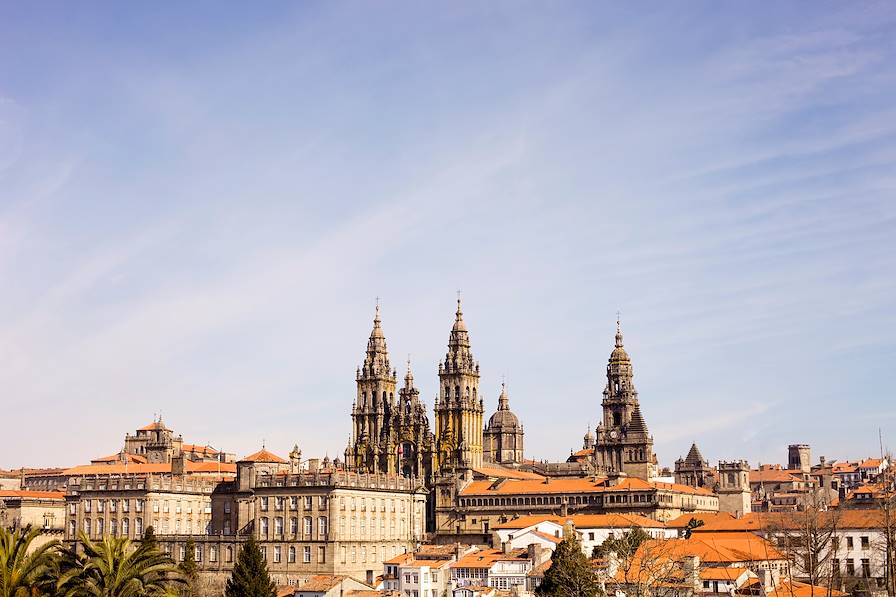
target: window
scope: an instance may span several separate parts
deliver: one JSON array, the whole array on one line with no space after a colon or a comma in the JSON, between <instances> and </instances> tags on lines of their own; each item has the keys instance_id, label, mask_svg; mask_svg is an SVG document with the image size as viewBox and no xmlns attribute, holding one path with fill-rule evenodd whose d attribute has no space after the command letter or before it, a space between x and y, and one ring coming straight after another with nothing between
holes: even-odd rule
<instances>
[{"instance_id":1,"label":"window","mask_svg":"<svg viewBox=\"0 0 896 597\"><path fill-rule=\"evenodd\" d=\"M112 499L114 500L110 500L109 505L110 506L109 511L115 513L113 512L117 512L117 500Z\"/></svg>"},{"instance_id":2,"label":"window","mask_svg":"<svg viewBox=\"0 0 896 597\"><path fill-rule=\"evenodd\" d=\"M355 545L354 544L351 548L351 562L354 563L357 561L357 549Z\"/></svg>"},{"instance_id":3,"label":"window","mask_svg":"<svg viewBox=\"0 0 896 597\"><path fill-rule=\"evenodd\" d=\"M313 505L313 496L304 496L304 508L307 510L312 509Z\"/></svg>"},{"instance_id":4,"label":"window","mask_svg":"<svg viewBox=\"0 0 896 597\"><path fill-rule=\"evenodd\" d=\"M832 537L831 540L831 549L835 554L838 550L839 552L840 538L838 537Z\"/></svg>"},{"instance_id":5,"label":"window","mask_svg":"<svg viewBox=\"0 0 896 597\"><path fill-rule=\"evenodd\" d=\"M97 503L97 512L99 513L103 513L105 509L105 501L103 500L98 500Z\"/></svg>"},{"instance_id":6,"label":"window","mask_svg":"<svg viewBox=\"0 0 896 597\"><path fill-rule=\"evenodd\" d=\"M201 562L202 560L203 554L203 550L201 546L195 546L194 549L194 558L196 562Z\"/></svg>"},{"instance_id":7,"label":"window","mask_svg":"<svg viewBox=\"0 0 896 597\"><path fill-rule=\"evenodd\" d=\"M328 531L328 521L327 517L320 517L318 520L318 527L319 539L326 538Z\"/></svg>"},{"instance_id":8,"label":"window","mask_svg":"<svg viewBox=\"0 0 896 597\"><path fill-rule=\"evenodd\" d=\"M273 549L273 559L274 563L279 563L281 560L281 546L274 546Z\"/></svg>"},{"instance_id":9,"label":"window","mask_svg":"<svg viewBox=\"0 0 896 597\"><path fill-rule=\"evenodd\" d=\"M319 508L322 510L326 510L328 507L328 497L326 496L320 496L319 499Z\"/></svg>"},{"instance_id":10,"label":"window","mask_svg":"<svg viewBox=\"0 0 896 597\"><path fill-rule=\"evenodd\" d=\"M295 563L296 561L296 550L294 546L290 546L289 548L288 546L288 562L291 563Z\"/></svg>"},{"instance_id":11,"label":"window","mask_svg":"<svg viewBox=\"0 0 896 597\"><path fill-rule=\"evenodd\" d=\"M139 512L143 512L144 508L144 500L140 499L136 500L136 511Z\"/></svg>"},{"instance_id":12,"label":"window","mask_svg":"<svg viewBox=\"0 0 896 597\"><path fill-rule=\"evenodd\" d=\"M264 517L260 519L260 533L263 538L268 538L269 524L268 518Z\"/></svg>"},{"instance_id":13,"label":"window","mask_svg":"<svg viewBox=\"0 0 896 597\"><path fill-rule=\"evenodd\" d=\"M346 551L347 551L345 546L341 546L340 551L340 555L341 563L345 564L346 562Z\"/></svg>"},{"instance_id":14,"label":"window","mask_svg":"<svg viewBox=\"0 0 896 597\"><path fill-rule=\"evenodd\" d=\"M122 512L127 513L130 511L130 500L128 499L124 499L121 504L122 506Z\"/></svg>"},{"instance_id":15,"label":"window","mask_svg":"<svg viewBox=\"0 0 896 597\"><path fill-rule=\"evenodd\" d=\"M102 537L105 531L104 519L101 518L96 520L96 533L97 537Z\"/></svg>"},{"instance_id":16,"label":"window","mask_svg":"<svg viewBox=\"0 0 896 597\"><path fill-rule=\"evenodd\" d=\"M362 546L361 549L361 561L366 563L367 559L367 550L366 546Z\"/></svg>"},{"instance_id":17,"label":"window","mask_svg":"<svg viewBox=\"0 0 896 597\"><path fill-rule=\"evenodd\" d=\"M164 500L163 505L163 512L165 513L169 513L170 511L169 501L168 500Z\"/></svg>"},{"instance_id":18,"label":"window","mask_svg":"<svg viewBox=\"0 0 896 597\"><path fill-rule=\"evenodd\" d=\"M593 541L595 538L595 533L593 532L589 532L588 536L590 541Z\"/></svg>"},{"instance_id":19,"label":"window","mask_svg":"<svg viewBox=\"0 0 896 597\"><path fill-rule=\"evenodd\" d=\"M135 521L135 535L142 535L143 533L143 522L142 518L136 518Z\"/></svg>"},{"instance_id":20,"label":"window","mask_svg":"<svg viewBox=\"0 0 896 597\"><path fill-rule=\"evenodd\" d=\"M868 550L870 546L869 537L867 536L861 536L860 539L861 549L864 551Z\"/></svg>"},{"instance_id":21,"label":"window","mask_svg":"<svg viewBox=\"0 0 896 597\"><path fill-rule=\"evenodd\" d=\"M110 534L113 536L117 536L117 520L113 519L110 522Z\"/></svg>"},{"instance_id":22,"label":"window","mask_svg":"<svg viewBox=\"0 0 896 597\"><path fill-rule=\"evenodd\" d=\"M312 518L309 516L305 516L303 519L303 532L305 536L310 536L312 532Z\"/></svg>"},{"instance_id":23,"label":"window","mask_svg":"<svg viewBox=\"0 0 896 597\"><path fill-rule=\"evenodd\" d=\"M77 530L77 525L75 520L70 520L69 522L68 533L71 538L75 538L75 537Z\"/></svg>"},{"instance_id":24,"label":"window","mask_svg":"<svg viewBox=\"0 0 896 597\"><path fill-rule=\"evenodd\" d=\"M275 527L274 531L275 535L279 536L283 534L283 518L279 516L275 518Z\"/></svg>"},{"instance_id":25,"label":"window","mask_svg":"<svg viewBox=\"0 0 896 597\"><path fill-rule=\"evenodd\" d=\"M263 512L268 510L268 497L265 496L260 498L260 508Z\"/></svg>"},{"instance_id":26,"label":"window","mask_svg":"<svg viewBox=\"0 0 896 597\"><path fill-rule=\"evenodd\" d=\"M267 561L267 547L263 547L260 547L260 549L262 556L265 561Z\"/></svg>"},{"instance_id":27,"label":"window","mask_svg":"<svg viewBox=\"0 0 896 597\"><path fill-rule=\"evenodd\" d=\"M231 504L229 501L225 501L224 506L224 513L227 514L231 513Z\"/></svg>"},{"instance_id":28,"label":"window","mask_svg":"<svg viewBox=\"0 0 896 597\"><path fill-rule=\"evenodd\" d=\"M228 545L225 549L225 561L230 564L233 560L233 547Z\"/></svg>"},{"instance_id":29,"label":"window","mask_svg":"<svg viewBox=\"0 0 896 597\"><path fill-rule=\"evenodd\" d=\"M847 559L846 562L846 571L848 576L854 576L855 574L855 563L853 559Z\"/></svg>"},{"instance_id":30,"label":"window","mask_svg":"<svg viewBox=\"0 0 896 597\"><path fill-rule=\"evenodd\" d=\"M849 536L846 538L847 548L849 550L853 549L854 546L853 537Z\"/></svg>"},{"instance_id":31,"label":"window","mask_svg":"<svg viewBox=\"0 0 896 597\"><path fill-rule=\"evenodd\" d=\"M290 499L290 508L294 509L298 509L298 497L296 496L291 496Z\"/></svg>"},{"instance_id":32,"label":"window","mask_svg":"<svg viewBox=\"0 0 896 597\"><path fill-rule=\"evenodd\" d=\"M85 500L84 505L84 512L86 513L90 513L92 508L91 504L91 500L87 499L89 500Z\"/></svg>"},{"instance_id":33,"label":"window","mask_svg":"<svg viewBox=\"0 0 896 597\"><path fill-rule=\"evenodd\" d=\"M178 559L182 561L186 559L186 546L184 545L179 545L178 550Z\"/></svg>"},{"instance_id":34,"label":"window","mask_svg":"<svg viewBox=\"0 0 896 597\"><path fill-rule=\"evenodd\" d=\"M209 561L212 562L217 562L218 556L218 551L216 546L210 546L209 549Z\"/></svg>"},{"instance_id":35,"label":"window","mask_svg":"<svg viewBox=\"0 0 896 597\"><path fill-rule=\"evenodd\" d=\"M861 561L862 572L862 576L867 578L871 576L870 559L864 557Z\"/></svg>"},{"instance_id":36,"label":"window","mask_svg":"<svg viewBox=\"0 0 896 597\"><path fill-rule=\"evenodd\" d=\"M283 510L284 504L284 498L279 496L275 498L275 509L279 511L279 510Z\"/></svg>"},{"instance_id":37,"label":"window","mask_svg":"<svg viewBox=\"0 0 896 597\"><path fill-rule=\"evenodd\" d=\"M303 549L303 563L310 563L311 561L311 547L309 546L304 546Z\"/></svg>"}]
</instances>

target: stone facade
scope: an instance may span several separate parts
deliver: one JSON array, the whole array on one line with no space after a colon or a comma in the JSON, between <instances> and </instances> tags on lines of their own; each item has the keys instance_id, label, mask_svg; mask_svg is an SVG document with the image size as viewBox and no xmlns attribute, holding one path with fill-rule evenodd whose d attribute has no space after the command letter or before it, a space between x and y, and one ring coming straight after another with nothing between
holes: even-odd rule
<instances>
[{"instance_id":1,"label":"stone facade","mask_svg":"<svg viewBox=\"0 0 896 597\"><path fill-rule=\"evenodd\" d=\"M633 373L631 360L624 348L622 333L618 321L615 339L615 347L610 356L607 368L607 384L603 392L602 408L603 410L602 421L597 428L594 457L598 470L605 472L621 472L627 475L647 480L656 476L656 458L653 452L653 438L649 435L647 426L641 413L638 398L633 382Z\"/></svg>"},{"instance_id":2,"label":"stone facade","mask_svg":"<svg viewBox=\"0 0 896 597\"><path fill-rule=\"evenodd\" d=\"M483 462L483 421L484 405L479 393L480 369L472 354L469 334L463 319L460 299L458 299L455 321L450 334L445 360L439 364L440 394L435 406L436 426L435 430L436 450L436 468L444 473L449 469L466 469L480 467Z\"/></svg>"},{"instance_id":3,"label":"stone facade","mask_svg":"<svg viewBox=\"0 0 896 597\"><path fill-rule=\"evenodd\" d=\"M505 386L502 382L502 389L499 399L498 410L491 416L484 432L484 461L510 466L519 466L523 460L523 439L524 433L523 428L518 418L509 408L509 400Z\"/></svg>"},{"instance_id":4,"label":"stone facade","mask_svg":"<svg viewBox=\"0 0 896 597\"><path fill-rule=\"evenodd\" d=\"M403 388L399 392L396 402L396 372L391 366L377 305L373 329L368 340L366 355L363 364L356 372L357 395L352 407L353 433L345 453L346 469L358 472L400 474L407 476L429 478L432 474L433 439L425 406L415 386L409 362Z\"/></svg>"},{"instance_id":5,"label":"stone facade","mask_svg":"<svg viewBox=\"0 0 896 597\"><path fill-rule=\"evenodd\" d=\"M718 468L718 482L715 489L719 496L719 511L727 512L739 517L752 512L752 502L749 478L750 474L750 468L748 462L740 459L739 461L720 461Z\"/></svg>"},{"instance_id":6,"label":"stone facade","mask_svg":"<svg viewBox=\"0 0 896 597\"><path fill-rule=\"evenodd\" d=\"M698 447L693 443L686 457L676 460L674 474L676 482L681 484L688 485L695 487L714 487L716 483L716 472L703 457Z\"/></svg>"},{"instance_id":7,"label":"stone facade","mask_svg":"<svg viewBox=\"0 0 896 597\"><path fill-rule=\"evenodd\" d=\"M241 543L251 534L259 541L273 579L280 585L296 584L313 574L344 574L367 580L380 573L385 561L415 547L424 538L426 491L418 478L385 473L371 474L317 468L315 464L305 471L296 459L285 460L264 450L238 461L236 480L219 484L212 495L210 536L194 537L201 571L223 578L232 568ZM180 561L187 537L166 536L158 539Z\"/></svg>"},{"instance_id":8,"label":"stone facade","mask_svg":"<svg viewBox=\"0 0 896 597\"><path fill-rule=\"evenodd\" d=\"M105 535L121 536L133 539L139 538L147 527L152 526L157 534L205 535L210 530L211 514L211 494L223 476L233 476L234 464L221 464L221 471L204 464L201 471L172 470L171 465L155 464L129 465L128 470L110 465L93 465L75 468L84 470L72 475L66 492L65 541L75 541L80 530L95 540Z\"/></svg>"}]
</instances>

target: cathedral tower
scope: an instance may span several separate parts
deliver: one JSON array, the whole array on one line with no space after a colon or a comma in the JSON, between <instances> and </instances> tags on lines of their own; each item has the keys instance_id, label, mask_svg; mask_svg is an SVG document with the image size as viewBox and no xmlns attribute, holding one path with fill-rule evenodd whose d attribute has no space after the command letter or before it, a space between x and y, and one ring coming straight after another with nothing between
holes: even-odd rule
<instances>
[{"instance_id":1,"label":"cathedral tower","mask_svg":"<svg viewBox=\"0 0 896 597\"><path fill-rule=\"evenodd\" d=\"M656 459L653 453L653 439L650 435L640 409L637 392L633 384L633 373L631 360L624 348L620 324L617 319L617 329L615 339L615 346L610 356L607 368L607 384L604 390L602 403L603 417L596 434L595 457L597 466L608 472L619 472L647 480L655 475Z\"/></svg>"},{"instance_id":2,"label":"cathedral tower","mask_svg":"<svg viewBox=\"0 0 896 597\"><path fill-rule=\"evenodd\" d=\"M481 466L483 459L483 417L484 407L478 391L479 377L479 364L475 362L471 351L469 336L463 317L460 299L458 299L455 322L451 331L445 361L439 364L440 392L435 405L436 426L435 430L437 466L443 471L445 467L458 468L473 468Z\"/></svg>"},{"instance_id":3,"label":"cathedral tower","mask_svg":"<svg viewBox=\"0 0 896 597\"><path fill-rule=\"evenodd\" d=\"M357 394L352 409L353 432L352 441L346 451L346 466L354 470L369 472L388 472L389 447L385 442L388 426L388 415L392 410L396 385L396 371L391 367L377 303L373 327L367 345L366 355L363 364L356 371Z\"/></svg>"}]
</instances>

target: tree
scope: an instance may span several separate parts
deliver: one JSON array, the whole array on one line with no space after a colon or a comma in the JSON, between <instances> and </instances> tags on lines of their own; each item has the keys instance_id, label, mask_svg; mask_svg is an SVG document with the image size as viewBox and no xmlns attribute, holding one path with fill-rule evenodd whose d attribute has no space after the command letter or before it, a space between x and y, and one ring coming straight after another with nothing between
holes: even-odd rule
<instances>
[{"instance_id":1,"label":"tree","mask_svg":"<svg viewBox=\"0 0 896 597\"><path fill-rule=\"evenodd\" d=\"M0 526L0 597L16 597L28 595L52 594L53 574L59 545L56 540L37 547L29 553L32 543L41 533L40 529L34 529L27 527L10 531Z\"/></svg>"},{"instance_id":2,"label":"tree","mask_svg":"<svg viewBox=\"0 0 896 597\"><path fill-rule=\"evenodd\" d=\"M82 532L79 536L80 550L76 546L64 554L57 582L57 596L62 597L159 597L171 595L177 587L185 582L173 560L158 550L153 541L141 541L136 549L132 549L130 541L125 538L106 536L100 541L94 543Z\"/></svg>"},{"instance_id":3,"label":"tree","mask_svg":"<svg viewBox=\"0 0 896 597\"><path fill-rule=\"evenodd\" d=\"M593 597L597 594L599 586L591 565L589 561L583 553L577 535L571 528L567 527L564 537L553 553L551 565L545 573L544 580L536 591L537 595L548 597Z\"/></svg>"},{"instance_id":4,"label":"tree","mask_svg":"<svg viewBox=\"0 0 896 597\"><path fill-rule=\"evenodd\" d=\"M237 560L231 575L225 586L225 597L276 597L276 588L269 575L265 561L254 537L250 536L240 549Z\"/></svg>"},{"instance_id":5,"label":"tree","mask_svg":"<svg viewBox=\"0 0 896 597\"><path fill-rule=\"evenodd\" d=\"M185 555L183 560L179 565L180 572L186 581L186 585L183 590L182 595L191 596L195 593L195 586L198 574L198 568L195 557L195 543L191 536L188 540L185 546Z\"/></svg>"},{"instance_id":6,"label":"tree","mask_svg":"<svg viewBox=\"0 0 896 597\"><path fill-rule=\"evenodd\" d=\"M146 527L141 540L142 543L148 544L149 547L158 550L158 542L154 532L154 527L150 525Z\"/></svg>"},{"instance_id":7,"label":"tree","mask_svg":"<svg viewBox=\"0 0 896 597\"><path fill-rule=\"evenodd\" d=\"M685 532L684 539L690 539L692 534L693 530L702 526L705 524L703 520L700 520L695 518L691 518L688 522L685 528Z\"/></svg>"},{"instance_id":8,"label":"tree","mask_svg":"<svg viewBox=\"0 0 896 597\"><path fill-rule=\"evenodd\" d=\"M888 465L881 474L880 487L880 498L878 507L880 511L880 532L882 536L877 547L881 553L884 567L884 579L888 597L896 597L896 467L894 467L893 455L889 453L884 457Z\"/></svg>"},{"instance_id":9,"label":"tree","mask_svg":"<svg viewBox=\"0 0 896 597\"><path fill-rule=\"evenodd\" d=\"M601 545L594 547L593 557L604 557L608 554L615 553L617 558L622 559L630 559L634 556L641 544L650 539L650 535L640 527L633 526L619 538L607 538Z\"/></svg>"}]
</instances>

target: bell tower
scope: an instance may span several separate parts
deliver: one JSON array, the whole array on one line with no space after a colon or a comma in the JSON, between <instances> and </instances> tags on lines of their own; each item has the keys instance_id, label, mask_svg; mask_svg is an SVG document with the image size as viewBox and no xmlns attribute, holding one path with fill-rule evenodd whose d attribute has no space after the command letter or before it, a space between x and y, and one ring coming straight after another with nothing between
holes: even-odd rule
<instances>
[{"instance_id":1,"label":"bell tower","mask_svg":"<svg viewBox=\"0 0 896 597\"><path fill-rule=\"evenodd\" d=\"M434 407L436 419L435 429L437 466L443 471L446 467L466 469L482 466L483 457L483 420L484 406L479 394L479 365L473 358L468 331L464 322L460 298L458 298L455 321L451 331L445 361L439 364L440 391Z\"/></svg>"},{"instance_id":2,"label":"bell tower","mask_svg":"<svg viewBox=\"0 0 896 597\"><path fill-rule=\"evenodd\" d=\"M351 445L346 452L346 464L350 469L369 473L388 472L389 445L385 439L388 435L387 420L394 404L397 376L390 364L385 338L381 325L379 305L377 302L372 331L368 340L364 362L356 371L357 395L352 407L353 432Z\"/></svg>"},{"instance_id":3,"label":"bell tower","mask_svg":"<svg viewBox=\"0 0 896 597\"><path fill-rule=\"evenodd\" d=\"M620 472L647 480L655 475L656 459L653 453L653 440L649 433L640 409L637 392L633 384L633 372L631 360L624 348L620 322L618 318L615 339L615 347L611 353L607 367L607 384L603 392L602 409L602 421L597 428L595 448L595 458L597 466L608 472Z\"/></svg>"}]
</instances>

